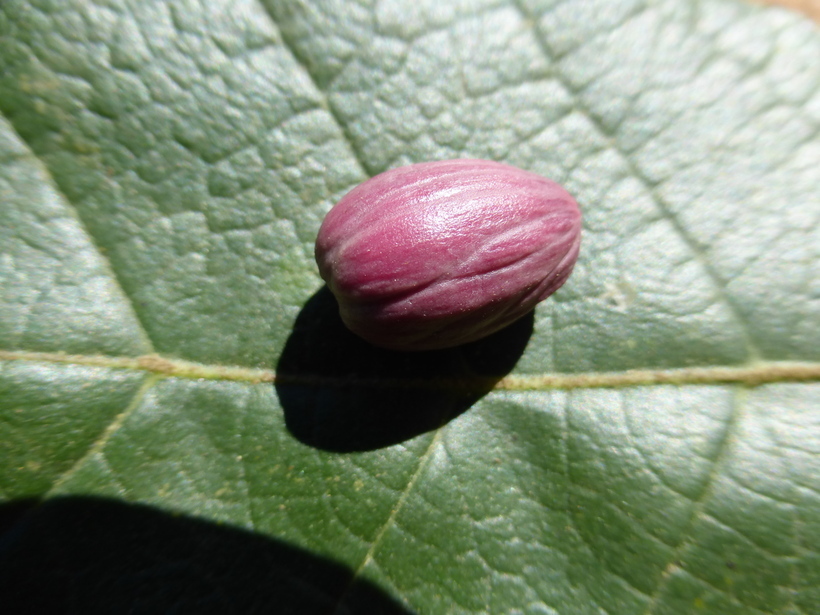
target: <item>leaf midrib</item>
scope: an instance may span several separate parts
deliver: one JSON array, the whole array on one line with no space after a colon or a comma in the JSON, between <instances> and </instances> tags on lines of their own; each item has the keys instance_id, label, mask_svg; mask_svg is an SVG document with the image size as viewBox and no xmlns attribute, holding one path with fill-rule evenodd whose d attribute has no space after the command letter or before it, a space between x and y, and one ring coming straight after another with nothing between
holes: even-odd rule
<instances>
[{"instance_id":1,"label":"leaf midrib","mask_svg":"<svg viewBox=\"0 0 820 615\"><path fill-rule=\"evenodd\" d=\"M708 366L662 369L649 368L602 372L556 373L510 375L496 379L491 388L497 390L538 391L673 385L717 385L734 384L751 387L778 382L820 382L820 362L803 361L760 361L737 366ZM335 377L316 374L280 375L270 369L198 363L151 354L132 357L0 350L0 361L13 361L95 367L142 372L168 378L238 382L253 384L266 383L323 386L348 386L353 385L377 388L442 388L475 386L487 390L487 379L478 378L454 380L436 379L400 379Z\"/></svg>"}]
</instances>

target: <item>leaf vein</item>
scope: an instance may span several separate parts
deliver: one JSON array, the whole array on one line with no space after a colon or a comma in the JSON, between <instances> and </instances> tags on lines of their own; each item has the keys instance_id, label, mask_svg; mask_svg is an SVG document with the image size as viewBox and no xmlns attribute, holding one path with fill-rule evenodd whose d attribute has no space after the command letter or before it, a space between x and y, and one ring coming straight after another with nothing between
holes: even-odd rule
<instances>
[{"instance_id":1,"label":"leaf vein","mask_svg":"<svg viewBox=\"0 0 820 615\"><path fill-rule=\"evenodd\" d=\"M668 562L662 571L655 590L651 592L651 598L644 615L651 615L659 604L662 593L673 570L678 569L686 572L679 563L679 559L684 549L689 545L688 536L693 529L697 520L702 516L705 504L711 496L718 470L724 463L734 437L734 433L740 418L740 403L738 399L739 393L736 391L732 398L731 411L726 421L725 428L719 439L711 468L699 493L692 501L693 505L690 516L681 533L681 537L677 545L670 555Z\"/></svg>"},{"instance_id":2,"label":"leaf vein","mask_svg":"<svg viewBox=\"0 0 820 615\"><path fill-rule=\"evenodd\" d=\"M134 317L143 347L150 352L154 352L154 345L142 320L134 302L125 290L121 280L111 262L98 244L81 214L79 209L61 188L60 183L51 171L48 165L35 152L31 146L20 134L13 122L0 113L4 123L21 144L25 144L28 153L24 157L32 161L39 169L56 194L64 203L73 216L85 238L93 248L96 255L100 260L103 270L107 272L116 289Z\"/></svg>"},{"instance_id":3,"label":"leaf vein","mask_svg":"<svg viewBox=\"0 0 820 615\"><path fill-rule=\"evenodd\" d=\"M160 378L155 375L149 375L135 393L127 407L111 421L83 455L78 458L73 465L56 480L44 497L47 498L52 495L78 471L90 459L97 453L101 453L112 436L117 433L128 418L139 408L147 393L156 383ZM124 492L124 487L120 485Z\"/></svg>"},{"instance_id":4,"label":"leaf vein","mask_svg":"<svg viewBox=\"0 0 820 615\"><path fill-rule=\"evenodd\" d=\"M378 531L371 545L359 566L353 573L348 584L343 590L335 604L331 615L339 613L348 594L356 581L361 575L365 568L374 560L375 554L388 530L394 526L397 516L403 508L410 494L427 467L440 440L443 428L439 428L435 432L427 448L421 457L416 469L384 523Z\"/></svg>"},{"instance_id":5,"label":"leaf vein","mask_svg":"<svg viewBox=\"0 0 820 615\"><path fill-rule=\"evenodd\" d=\"M168 359L155 354L130 357L0 350L0 361L16 361L46 364L80 365L145 372L159 377L198 380L210 380L253 384L268 383L323 387L341 387L354 386L389 389L401 388L464 389L488 390L488 381L479 377L454 380L436 379L385 379L377 377L333 377L314 374L297 374L279 375L269 369L203 364L174 359ZM510 375L493 382L492 390L531 391L567 390L598 388L618 388L642 386L729 385L733 384L750 387L782 382L820 382L820 362L763 361L742 366L712 366L669 369L636 369L606 372L556 373Z\"/></svg>"},{"instance_id":6,"label":"leaf vein","mask_svg":"<svg viewBox=\"0 0 820 615\"><path fill-rule=\"evenodd\" d=\"M357 164L365 175L372 176L378 172L367 164L365 158L348 128L347 123L343 121L335 107L332 103L328 94L320 85L304 56L299 53L298 47L291 39L284 28L280 26L273 13L266 3L259 0L263 10L279 33L283 44L293 59L308 77L316 91L321 94L325 104L323 106L337 125L341 134L348 146Z\"/></svg>"},{"instance_id":7,"label":"leaf vein","mask_svg":"<svg viewBox=\"0 0 820 615\"><path fill-rule=\"evenodd\" d=\"M695 240L689 233L658 192L657 186L635 163L624 149L583 101L576 87L558 70L554 73L556 78L573 98L575 107L595 128L600 134L606 137L613 151L617 153L623 161L629 174L647 190L661 215L666 219L690 251L696 261L715 286L716 295L727 307L732 316L738 324L749 360L759 360L763 358L752 337L749 324L743 315L738 305L727 291L726 281L722 279L704 257ZM556 58L547 42L535 23L536 18L522 5L521 0L514 0L513 4L526 22L533 23L532 29L536 40L543 53L554 62Z\"/></svg>"}]
</instances>

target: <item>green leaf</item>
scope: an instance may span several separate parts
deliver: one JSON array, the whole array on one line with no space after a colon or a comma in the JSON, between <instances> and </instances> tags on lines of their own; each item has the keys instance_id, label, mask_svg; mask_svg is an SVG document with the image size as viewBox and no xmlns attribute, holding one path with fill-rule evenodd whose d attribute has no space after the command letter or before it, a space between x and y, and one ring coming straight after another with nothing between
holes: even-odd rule
<instances>
[{"instance_id":1,"label":"green leaf","mask_svg":"<svg viewBox=\"0 0 820 615\"><path fill-rule=\"evenodd\" d=\"M815 24L788 12L730 1L556 2L549 0L171 1L7 0L0 5L0 499L0 594L12 610L50 612L187 612L405 613L820 614L820 304L817 285L820 238L820 34ZM324 213L350 188L375 173L410 162L454 157L499 159L554 178L576 195L585 216L582 255L569 283L513 329L461 350L411 355L375 351L343 329L312 261L313 240Z\"/></svg>"}]
</instances>

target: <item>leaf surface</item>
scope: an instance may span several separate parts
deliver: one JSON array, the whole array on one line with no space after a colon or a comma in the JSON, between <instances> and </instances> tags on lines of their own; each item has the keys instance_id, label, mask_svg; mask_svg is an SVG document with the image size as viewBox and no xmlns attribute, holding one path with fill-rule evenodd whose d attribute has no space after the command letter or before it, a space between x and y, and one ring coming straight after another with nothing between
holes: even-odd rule
<instances>
[{"instance_id":1,"label":"leaf surface","mask_svg":"<svg viewBox=\"0 0 820 615\"><path fill-rule=\"evenodd\" d=\"M311 2L254 0L113 2L7 0L0 7L0 491L0 590L28 605L50 600L37 587L56 586L52 608L142 607L149 612L268 612L272 605L298 613L818 613L820 599L820 310L817 278L820 244L820 35L814 23L788 12L727 1L557 2L542 0ZM570 282L510 332L466 349L411 356L375 352L342 329L312 261L313 241L323 215L348 189L374 174L405 163L456 157L499 159L553 178L575 195L585 215L582 254ZM467 392L440 382L472 382Z\"/></svg>"}]
</instances>

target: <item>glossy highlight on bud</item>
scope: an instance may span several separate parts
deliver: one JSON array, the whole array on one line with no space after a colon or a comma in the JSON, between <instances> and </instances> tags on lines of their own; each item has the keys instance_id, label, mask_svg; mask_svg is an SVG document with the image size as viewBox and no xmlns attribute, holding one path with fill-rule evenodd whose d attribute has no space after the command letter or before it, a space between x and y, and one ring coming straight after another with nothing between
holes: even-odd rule
<instances>
[{"instance_id":1,"label":"glossy highlight on bud","mask_svg":"<svg viewBox=\"0 0 820 615\"><path fill-rule=\"evenodd\" d=\"M521 317L564 284L573 269L580 247L581 213L573 197L557 183L533 173L494 161L458 159L409 165L379 174L354 188L337 203L326 216L317 237L315 253L321 275L339 303L341 317L347 327L373 345L396 350L426 350L446 348L474 341L497 331Z\"/></svg>"}]
</instances>

